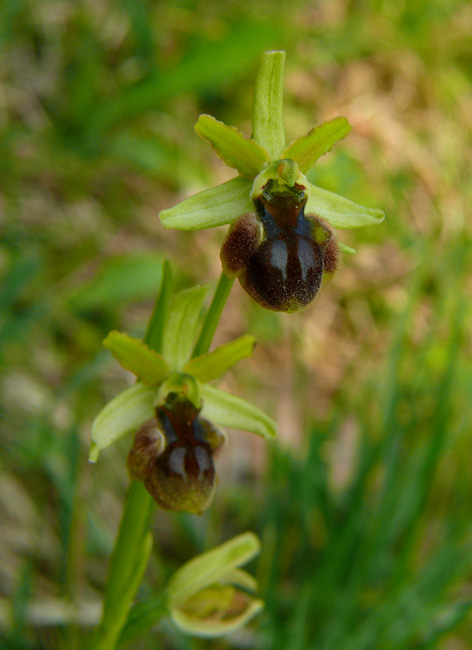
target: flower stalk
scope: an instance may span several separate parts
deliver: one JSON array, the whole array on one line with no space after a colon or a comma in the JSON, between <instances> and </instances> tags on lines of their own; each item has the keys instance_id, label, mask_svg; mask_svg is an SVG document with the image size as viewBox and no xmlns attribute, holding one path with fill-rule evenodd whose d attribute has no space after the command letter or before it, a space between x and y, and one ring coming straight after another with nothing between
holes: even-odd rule
<instances>
[{"instance_id":1,"label":"flower stalk","mask_svg":"<svg viewBox=\"0 0 472 650\"><path fill-rule=\"evenodd\" d=\"M209 353L211 342L233 282L223 275L218 284L195 345L193 339L199 323L198 315L207 289L201 288L175 295L171 306L172 280L170 264L165 262L161 290L151 317L144 342L140 342L120 333L115 333L107 339L109 348L125 367L139 371L140 381L122 394L118 407L115 398L96 419L90 460L95 461L101 448L107 446L123 433L123 427L131 430L154 399L164 401L186 386L186 394L197 409L201 408L202 398L211 403L215 417L229 426L240 425L267 436L276 429L274 423L264 414L246 402L217 389L201 386L200 381L209 381L252 352L254 341L252 337L244 336ZM155 502L142 481L132 479L126 497L122 517L111 558L101 620L94 637L93 650L113 650L121 640L126 640L140 633L151 618L154 624L162 616L170 611L164 595L159 596L151 611L143 614L142 607L129 618L130 610L145 571L152 546L152 537L148 529ZM239 621L247 620L261 609L259 604L252 606ZM187 369L194 373L189 376L181 373ZM227 628L225 624L218 628L223 634Z\"/></svg>"},{"instance_id":2,"label":"flower stalk","mask_svg":"<svg viewBox=\"0 0 472 650\"><path fill-rule=\"evenodd\" d=\"M95 635L94 650L115 650L127 620L130 608L133 602L147 566L152 547L152 537L149 531L150 521L155 502L140 481L131 480L125 499L121 521L111 557L101 619ZM148 326L145 339L146 343L157 353L161 353L164 323L172 289L172 273L169 261L164 261L161 289Z\"/></svg>"}]
</instances>

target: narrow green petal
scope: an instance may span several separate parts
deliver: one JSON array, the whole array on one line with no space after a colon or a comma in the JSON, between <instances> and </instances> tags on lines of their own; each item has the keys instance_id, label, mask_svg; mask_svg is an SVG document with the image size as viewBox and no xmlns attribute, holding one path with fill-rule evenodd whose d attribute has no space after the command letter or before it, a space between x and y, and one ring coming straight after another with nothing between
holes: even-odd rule
<instances>
[{"instance_id":1,"label":"narrow green petal","mask_svg":"<svg viewBox=\"0 0 472 650\"><path fill-rule=\"evenodd\" d=\"M271 160L281 159L281 154L285 147L285 135L283 113L283 83L285 56L285 51L270 51L264 53L258 73L254 90L252 123L253 131L252 138L268 152Z\"/></svg>"},{"instance_id":2,"label":"narrow green petal","mask_svg":"<svg viewBox=\"0 0 472 650\"><path fill-rule=\"evenodd\" d=\"M357 250L346 245L340 242L337 242L337 245L340 251L347 254L354 254L358 251Z\"/></svg>"},{"instance_id":3,"label":"narrow green petal","mask_svg":"<svg viewBox=\"0 0 472 650\"><path fill-rule=\"evenodd\" d=\"M219 584L224 585L230 584L235 586L240 587L250 592L255 592L258 587L258 583L256 579L248 573L241 569L237 568L225 574L224 578L219 580Z\"/></svg>"},{"instance_id":4,"label":"narrow green petal","mask_svg":"<svg viewBox=\"0 0 472 650\"><path fill-rule=\"evenodd\" d=\"M221 375L232 366L242 359L249 357L253 352L255 344L255 338L249 335L245 335L229 343L220 346L211 352L194 358L184 366L183 371L194 376L202 382L208 382Z\"/></svg>"},{"instance_id":5,"label":"narrow green petal","mask_svg":"<svg viewBox=\"0 0 472 650\"><path fill-rule=\"evenodd\" d=\"M160 384L169 373L169 366L160 354L149 348L144 342L139 339L131 337L125 333L121 333L116 331L111 331L102 344L108 349L124 368L134 373L141 381L151 386L156 386Z\"/></svg>"},{"instance_id":6,"label":"narrow green petal","mask_svg":"<svg viewBox=\"0 0 472 650\"><path fill-rule=\"evenodd\" d=\"M253 182L241 176L239 176L222 184L189 197L172 208L160 212L160 218L164 228L175 228L185 230L196 230L230 224L238 217L247 212L253 211L254 207L250 199L250 194Z\"/></svg>"},{"instance_id":7,"label":"narrow green petal","mask_svg":"<svg viewBox=\"0 0 472 650\"><path fill-rule=\"evenodd\" d=\"M245 532L219 546L192 559L175 572L169 581L166 589L170 605L177 606L206 587L217 583L234 570L248 562L260 552L260 541L253 532Z\"/></svg>"},{"instance_id":8,"label":"narrow green petal","mask_svg":"<svg viewBox=\"0 0 472 650\"><path fill-rule=\"evenodd\" d=\"M138 382L111 400L102 410L94 420L91 433L92 445L89 457L90 462L95 462L100 451L110 445L122 436L136 431L146 421L152 418L154 414L153 403L157 393L156 388L146 386Z\"/></svg>"},{"instance_id":9,"label":"narrow green petal","mask_svg":"<svg viewBox=\"0 0 472 650\"><path fill-rule=\"evenodd\" d=\"M306 173L316 162L321 156L330 151L335 143L345 137L352 129L348 121L345 117L338 117L319 125L315 126L308 134L295 140L284 151L281 157L295 160L298 164L299 168L302 173Z\"/></svg>"},{"instance_id":10,"label":"narrow green petal","mask_svg":"<svg viewBox=\"0 0 472 650\"><path fill-rule=\"evenodd\" d=\"M310 183L310 193L305 211L308 214L313 213L329 222L333 226L339 228L354 228L377 224L383 221L385 215L383 211L379 209L365 207L355 203L339 195L314 185Z\"/></svg>"},{"instance_id":11,"label":"narrow green petal","mask_svg":"<svg viewBox=\"0 0 472 650\"><path fill-rule=\"evenodd\" d=\"M221 620L209 618L208 620L193 617L176 608L172 608L170 611L171 618L176 626L183 632L189 635L205 638L215 638L227 635L243 627L247 623L263 609L264 605L263 600L252 600L246 609L240 614L231 618L226 618Z\"/></svg>"},{"instance_id":12,"label":"narrow green petal","mask_svg":"<svg viewBox=\"0 0 472 650\"><path fill-rule=\"evenodd\" d=\"M222 426L226 426L251 432L261 436L267 439L271 439L277 435L277 426L275 422L261 410L242 399L219 389L206 385L202 388L203 402L202 416Z\"/></svg>"},{"instance_id":13,"label":"narrow green petal","mask_svg":"<svg viewBox=\"0 0 472 650\"><path fill-rule=\"evenodd\" d=\"M191 355L196 336L203 303L209 287L205 286L196 286L178 293L171 299L167 320L165 324L163 340L163 355L172 371L180 371Z\"/></svg>"},{"instance_id":14,"label":"narrow green petal","mask_svg":"<svg viewBox=\"0 0 472 650\"><path fill-rule=\"evenodd\" d=\"M201 137L209 140L213 148L219 157L230 167L237 169L240 174L249 178L254 178L269 160L269 156L267 152L252 139L245 139L242 133L234 127L228 126L209 115L200 115L195 128L196 133Z\"/></svg>"}]
</instances>

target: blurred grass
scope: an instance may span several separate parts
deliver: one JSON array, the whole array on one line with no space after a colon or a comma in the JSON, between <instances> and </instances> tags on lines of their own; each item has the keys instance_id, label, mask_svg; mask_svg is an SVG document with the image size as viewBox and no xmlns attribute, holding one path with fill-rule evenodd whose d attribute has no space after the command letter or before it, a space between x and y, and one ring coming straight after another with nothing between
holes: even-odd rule
<instances>
[{"instance_id":1,"label":"blurred grass","mask_svg":"<svg viewBox=\"0 0 472 650\"><path fill-rule=\"evenodd\" d=\"M389 219L379 227L339 235L357 249L307 312L290 318L264 312L235 286L217 336L219 342L249 331L260 340L254 357L225 380L228 386L265 408L280 422L280 441L269 450L259 441L235 432L219 461L221 481L213 508L203 517L156 515L155 534L159 544L140 594L143 599L157 594L167 576L192 555L246 529L256 530L264 542L258 573L267 608L261 617L233 639L210 642L185 639L166 624L132 646L185 649L246 647L330 650L470 649L472 484L470 480L472 375L470 331L471 205L472 9L467 1L345 2L238 3L121 1L7 0L0 5L0 448L0 639L7 648L82 648L97 612L127 480L124 462L128 441L111 448L95 468L85 463L90 424L100 407L130 380L100 347L110 328L143 333L160 281L162 259L172 259L178 284L216 282L223 232L181 233L162 231L156 213L183 197L229 177L207 146L192 132L198 113L207 112L249 133L252 86L261 51L272 48L287 49L286 120L288 139L304 133L313 123L344 113L355 127L352 135L313 169L311 180L365 204L384 208ZM68 605L77 605L75 620Z\"/></svg>"}]
</instances>

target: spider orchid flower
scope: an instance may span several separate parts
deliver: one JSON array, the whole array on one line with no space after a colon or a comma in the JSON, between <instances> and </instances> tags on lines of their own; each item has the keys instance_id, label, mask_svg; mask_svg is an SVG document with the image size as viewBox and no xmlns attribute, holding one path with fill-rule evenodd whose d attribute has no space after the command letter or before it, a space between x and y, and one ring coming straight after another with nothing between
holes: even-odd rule
<instances>
[{"instance_id":1,"label":"spider orchid flower","mask_svg":"<svg viewBox=\"0 0 472 650\"><path fill-rule=\"evenodd\" d=\"M225 163L239 172L237 177L218 186L201 192L160 213L160 219L165 228L193 230L231 225L220 254L224 273L230 278L238 278L244 289L263 307L277 311L294 312L305 308L315 299L325 274L331 277L336 270L340 252L351 253L356 251L337 241L333 228L354 228L380 223L385 214L378 209L364 207L309 182L305 175L321 156L330 151L334 144L350 132L351 128L346 117L337 117L315 127L306 135L286 146L283 119L283 86L284 52L265 52L257 78L253 103L252 137L248 140L236 128L228 126L209 115L200 115L195 127L196 133L209 141L217 154Z\"/></svg>"}]
</instances>

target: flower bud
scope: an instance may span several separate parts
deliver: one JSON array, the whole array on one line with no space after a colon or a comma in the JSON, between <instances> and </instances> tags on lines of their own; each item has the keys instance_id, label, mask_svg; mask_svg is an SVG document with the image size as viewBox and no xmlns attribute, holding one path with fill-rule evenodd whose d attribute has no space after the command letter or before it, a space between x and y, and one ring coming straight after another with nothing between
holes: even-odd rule
<instances>
[{"instance_id":1,"label":"flower bud","mask_svg":"<svg viewBox=\"0 0 472 650\"><path fill-rule=\"evenodd\" d=\"M133 479L143 481L146 488L160 506L165 510L182 511L199 514L208 508L212 500L217 481L213 458L214 453L221 447L225 440L224 434L206 419L199 417L200 409L186 397L177 393L169 393L163 405L156 407L156 417L144 423L136 434L133 446L128 457L128 468Z\"/></svg>"},{"instance_id":2,"label":"flower bud","mask_svg":"<svg viewBox=\"0 0 472 650\"><path fill-rule=\"evenodd\" d=\"M254 534L247 532L191 560L177 571L170 580L166 588L170 616L175 624L184 632L191 635L210 638L228 634L242 627L263 608L263 602L251 595L257 588L257 583L252 576L239 568L259 553L260 547L258 539Z\"/></svg>"}]
</instances>

